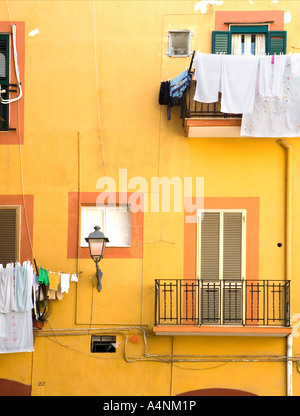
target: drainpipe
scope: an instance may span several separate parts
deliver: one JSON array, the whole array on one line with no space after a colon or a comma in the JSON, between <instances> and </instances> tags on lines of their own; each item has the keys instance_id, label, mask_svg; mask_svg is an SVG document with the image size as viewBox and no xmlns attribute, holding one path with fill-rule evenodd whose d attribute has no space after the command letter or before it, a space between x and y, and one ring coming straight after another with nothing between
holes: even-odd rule
<instances>
[{"instance_id":1,"label":"drainpipe","mask_svg":"<svg viewBox=\"0 0 300 416\"><path fill-rule=\"evenodd\" d=\"M291 253L292 225L291 227L292 219L292 153L292 146L284 140L281 139L277 142L286 149L286 179L285 202L286 205L285 212L286 210L285 217L286 215L285 222L285 279L291 282ZM292 364L292 361L287 358L292 358L293 353L292 350L292 333L287 338L286 344L287 366L287 396L292 396L293 392Z\"/></svg>"},{"instance_id":2,"label":"drainpipe","mask_svg":"<svg viewBox=\"0 0 300 416\"><path fill-rule=\"evenodd\" d=\"M293 379L292 364L292 360L288 360L287 358L287 396L293 396ZM292 357L293 352L292 349L293 336L291 333L287 338L287 357L293 358Z\"/></svg>"}]
</instances>

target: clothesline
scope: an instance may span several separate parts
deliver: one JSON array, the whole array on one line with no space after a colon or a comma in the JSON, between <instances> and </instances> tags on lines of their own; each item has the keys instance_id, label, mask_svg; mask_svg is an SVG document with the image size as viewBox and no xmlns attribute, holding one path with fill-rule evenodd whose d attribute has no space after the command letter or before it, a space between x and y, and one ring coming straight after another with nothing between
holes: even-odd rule
<instances>
[{"instance_id":1,"label":"clothesline","mask_svg":"<svg viewBox=\"0 0 300 416\"><path fill-rule=\"evenodd\" d=\"M198 52L193 62L194 76L196 87L194 100L206 103L218 102L219 92L221 92L221 112L232 114L242 114L241 135L260 137L298 137L300 133L300 53L285 55L265 55L259 56L243 55L204 54Z\"/></svg>"},{"instance_id":2,"label":"clothesline","mask_svg":"<svg viewBox=\"0 0 300 416\"><path fill-rule=\"evenodd\" d=\"M49 272L48 270L41 268L35 272L34 268L30 261L24 261L22 265L21 262L9 263L5 266L0 263L0 353L28 352L34 350L33 341L32 319L39 320L41 316L39 309L40 303L45 301L47 296L47 301L55 299L61 300L64 296L63 293L68 293L69 289L70 281L78 281L77 274L73 273ZM42 298L41 295L41 287L42 289Z\"/></svg>"}]
</instances>

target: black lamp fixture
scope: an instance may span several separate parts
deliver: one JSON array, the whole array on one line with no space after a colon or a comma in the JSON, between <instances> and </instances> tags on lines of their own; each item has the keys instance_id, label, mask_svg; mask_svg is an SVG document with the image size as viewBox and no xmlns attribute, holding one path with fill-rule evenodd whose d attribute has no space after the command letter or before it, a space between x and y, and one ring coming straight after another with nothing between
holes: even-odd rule
<instances>
[{"instance_id":1,"label":"black lamp fixture","mask_svg":"<svg viewBox=\"0 0 300 416\"><path fill-rule=\"evenodd\" d=\"M105 237L105 235L100 231L100 227L95 225L94 229L95 231L89 234L89 236L85 239L89 245L90 254L92 259L93 259L96 264L96 274L98 282L97 288L99 292L101 291L102 287L101 281L103 274L101 270L98 266L98 264L101 260L103 257L107 241L109 243L109 239Z\"/></svg>"}]
</instances>

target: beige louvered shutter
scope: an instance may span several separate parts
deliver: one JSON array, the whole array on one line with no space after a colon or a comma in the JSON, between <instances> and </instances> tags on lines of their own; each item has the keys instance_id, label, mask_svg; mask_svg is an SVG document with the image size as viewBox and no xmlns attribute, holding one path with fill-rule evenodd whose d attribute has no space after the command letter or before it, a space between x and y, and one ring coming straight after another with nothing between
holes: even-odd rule
<instances>
[{"instance_id":1,"label":"beige louvered shutter","mask_svg":"<svg viewBox=\"0 0 300 416\"><path fill-rule=\"evenodd\" d=\"M14 208L4 208L0 207L0 264L6 265L7 263L14 262L18 260L18 238L19 228L18 224L19 214L18 209Z\"/></svg>"},{"instance_id":2,"label":"beige louvered shutter","mask_svg":"<svg viewBox=\"0 0 300 416\"><path fill-rule=\"evenodd\" d=\"M223 217L223 300L223 322L226 324L242 324L242 299L243 293L242 286L243 248L243 216L242 212L224 212Z\"/></svg>"},{"instance_id":3,"label":"beige louvered shutter","mask_svg":"<svg viewBox=\"0 0 300 416\"><path fill-rule=\"evenodd\" d=\"M220 244L220 212L204 212L201 224L201 232L200 239L201 237L200 258L200 278L204 280L219 280Z\"/></svg>"},{"instance_id":4,"label":"beige louvered shutter","mask_svg":"<svg viewBox=\"0 0 300 416\"><path fill-rule=\"evenodd\" d=\"M205 212L202 219L200 236L201 240L200 249L200 278L202 279L201 290L201 322L204 324L216 324L220 322L220 288L219 284L220 262L220 212Z\"/></svg>"},{"instance_id":5,"label":"beige louvered shutter","mask_svg":"<svg viewBox=\"0 0 300 416\"><path fill-rule=\"evenodd\" d=\"M242 241L243 235L242 228L243 214L240 212L224 212L223 227L223 280L242 279Z\"/></svg>"},{"instance_id":6,"label":"beige louvered shutter","mask_svg":"<svg viewBox=\"0 0 300 416\"><path fill-rule=\"evenodd\" d=\"M241 211L236 212L232 211L221 210L218 212L204 212L202 219L199 223L199 230L198 275L202 281L201 284L201 320L203 324L242 324L243 302L243 286L244 270L245 222L245 213Z\"/></svg>"}]
</instances>

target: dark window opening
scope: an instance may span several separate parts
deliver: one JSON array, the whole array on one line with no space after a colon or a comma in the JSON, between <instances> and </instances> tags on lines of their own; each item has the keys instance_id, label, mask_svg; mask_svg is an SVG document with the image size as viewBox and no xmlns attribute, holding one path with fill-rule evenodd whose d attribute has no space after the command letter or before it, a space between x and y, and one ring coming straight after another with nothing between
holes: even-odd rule
<instances>
[{"instance_id":1,"label":"dark window opening","mask_svg":"<svg viewBox=\"0 0 300 416\"><path fill-rule=\"evenodd\" d=\"M115 353L116 351L116 345L115 347L116 340L116 336L100 336L92 335L91 340L91 352L94 353Z\"/></svg>"}]
</instances>

